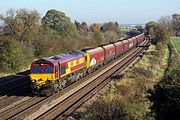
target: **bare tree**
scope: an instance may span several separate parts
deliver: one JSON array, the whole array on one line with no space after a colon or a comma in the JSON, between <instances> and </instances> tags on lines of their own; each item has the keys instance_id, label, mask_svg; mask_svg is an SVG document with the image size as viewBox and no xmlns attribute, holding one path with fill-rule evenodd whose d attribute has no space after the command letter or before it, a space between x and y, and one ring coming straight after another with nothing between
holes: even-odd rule
<instances>
[{"instance_id":1,"label":"bare tree","mask_svg":"<svg viewBox=\"0 0 180 120\"><path fill-rule=\"evenodd\" d=\"M173 31L173 27L172 20L171 16L165 16L161 17L158 21L158 22L161 26L165 28L165 30L169 31L172 35Z\"/></svg>"},{"instance_id":2,"label":"bare tree","mask_svg":"<svg viewBox=\"0 0 180 120\"><path fill-rule=\"evenodd\" d=\"M173 20L173 31L174 35L179 36L180 36L180 14L174 14L172 15L173 19L172 22Z\"/></svg>"},{"instance_id":3,"label":"bare tree","mask_svg":"<svg viewBox=\"0 0 180 120\"><path fill-rule=\"evenodd\" d=\"M8 11L7 11L6 15L2 15L0 16L0 20L4 23L6 27L4 31L4 33L6 36L10 35L14 36L16 40L23 42L25 41L29 41L32 37L37 31L39 24L40 18L40 14L36 11L35 10L31 11L24 9L17 10L11 9Z\"/></svg>"}]
</instances>

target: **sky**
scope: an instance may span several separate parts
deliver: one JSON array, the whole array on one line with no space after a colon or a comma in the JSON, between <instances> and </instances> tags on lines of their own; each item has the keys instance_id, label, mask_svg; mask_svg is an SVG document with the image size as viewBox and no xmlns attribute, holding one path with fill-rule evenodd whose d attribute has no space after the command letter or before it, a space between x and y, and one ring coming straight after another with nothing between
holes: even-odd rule
<instances>
[{"instance_id":1,"label":"sky","mask_svg":"<svg viewBox=\"0 0 180 120\"><path fill-rule=\"evenodd\" d=\"M41 15L43 17L47 11L51 9L55 9L63 12L68 16L70 17L72 21L76 20L80 22L84 21L88 23L88 24L97 23L103 23L111 21L116 21L120 24L142 24L146 23L150 21L157 21L160 17L164 16L168 16L173 14L176 13L180 13L180 0L0 0L0 14L5 14L10 8L17 9L25 8L31 10L37 10Z\"/></svg>"}]
</instances>

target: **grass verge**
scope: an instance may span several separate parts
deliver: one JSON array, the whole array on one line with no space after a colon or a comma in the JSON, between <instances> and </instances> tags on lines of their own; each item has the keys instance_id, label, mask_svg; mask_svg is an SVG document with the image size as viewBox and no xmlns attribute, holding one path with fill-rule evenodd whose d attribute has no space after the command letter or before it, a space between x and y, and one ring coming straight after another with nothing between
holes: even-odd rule
<instances>
[{"instance_id":1,"label":"grass verge","mask_svg":"<svg viewBox=\"0 0 180 120\"><path fill-rule=\"evenodd\" d=\"M171 37L171 40L173 45L178 53L179 55L180 53L180 37Z\"/></svg>"},{"instance_id":2,"label":"grass verge","mask_svg":"<svg viewBox=\"0 0 180 120\"><path fill-rule=\"evenodd\" d=\"M113 116L113 119L137 120L149 119L153 119L149 114L150 109L148 108L152 105L151 104L147 97L148 93L147 94L148 89L153 88L154 85L163 78L165 70L166 70L168 57L169 51L168 53L168 48L165 49L161 55L157 50L156 52L156 47L152 45L142 59L135 64L133 68L124 74L123 79L117 80L119 81L114 81L113 84L112 84L108 86L106 91L104 94L100 94L94 101L87 105L85 112L81 115L83 119L112 119L112 115L115 115L115 119Z\"/></svg>"}]
</instances>

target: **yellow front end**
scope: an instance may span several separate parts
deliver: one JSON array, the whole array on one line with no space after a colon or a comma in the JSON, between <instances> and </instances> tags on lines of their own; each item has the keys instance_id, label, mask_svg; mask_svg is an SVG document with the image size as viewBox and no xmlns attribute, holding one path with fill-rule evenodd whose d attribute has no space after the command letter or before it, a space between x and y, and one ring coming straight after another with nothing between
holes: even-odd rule
<instances>
[{"instance_id":1,"label":"yellow front end","mask_svg":"<svg viewBox=\"0 0 180 120\"><path fill-rule=\"evenodd\" d=\"M49 74L30 74L30 78L33 83L38 86L42 86L46 85L49 81L55 81L55 74L53 73Z\"/></svg>"}]
</instances>

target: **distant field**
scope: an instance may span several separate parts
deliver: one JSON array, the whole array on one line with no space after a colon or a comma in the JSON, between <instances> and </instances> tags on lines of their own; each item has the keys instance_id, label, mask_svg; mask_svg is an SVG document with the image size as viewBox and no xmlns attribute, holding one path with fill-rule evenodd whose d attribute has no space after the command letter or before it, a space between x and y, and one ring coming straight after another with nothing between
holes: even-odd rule
<instances>
[{"instance_id":1,"label":"distant field","mask_svg":"<svg viewBox=\"0 0 180 120\"><path fill-rule=\"evenodd\" d=\"M173 44L179 54L180 52L180 37L172 37L171 39Z\"/></svg>"}]
</instances>

